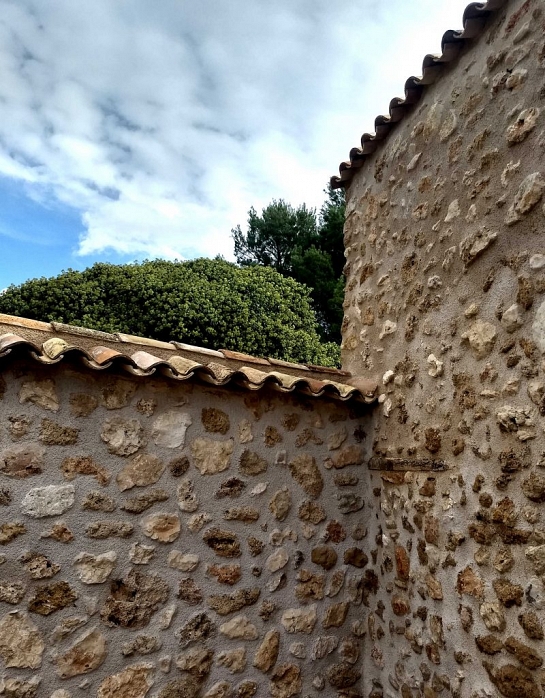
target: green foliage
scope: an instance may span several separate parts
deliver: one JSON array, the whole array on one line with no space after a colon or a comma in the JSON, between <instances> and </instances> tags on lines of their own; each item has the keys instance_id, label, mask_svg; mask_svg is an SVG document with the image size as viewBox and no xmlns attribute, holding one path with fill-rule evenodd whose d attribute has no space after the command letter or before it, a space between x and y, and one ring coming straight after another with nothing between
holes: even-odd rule
<instances>
[{"instance_id":1,"label":"green foliage","mask_svg":"<svg viewBox=\"0 0 545 698\"><path fill-rule=\"evenodd\" d=\"M125 265L98 263L82 272L69 270L56 277L34 279L17 286L12 285L0 297L0 312L46 321L57 321L112 332L123 332L168 341L173 339L205 347L223 348L293 361L329 365L339 365L339 348L321 344L308 289L292 279L283 276L270 267L260 266L239 267L221 258L177 262L157 260Z\"/></svg>"},{"instance_id":2,"label":"green foliage","mask_svg":"<svg viewBox=\"0 0 545 698\"><path fill-rule=\"evenodd\" d=\"M342 274L344 263L343 227L345 206L343 190L332 190L329 185L326 191L327 197L317 218L316 212L303 205L296 209L282 200L271 202L259 216L253 208L249 211L246 233L238 225L232 232L236 261L243 266L258 265L274 268L282 274L308 286L319 323L319 332L324 341L340 342L340 333L343 314L344 278Z\"/></svg>"},{"instance_id":3,"label":"green foliage","mask_svg":"<svg viewBox=\"0 0 545 698\"><path fill-rule=\"evenodd\" d=\"M258 215L253 206L248 213L247 232L243 233L239 225L232 232L235 256L239 264L246 266L255 264L272 267L282 274L291 276L292 268L292 253L298 248L304 248L313 243L317 238L316 216L314 211L307 209L304 204L296 209L282 200L274 200Z\"/></svg>"}]
</instances>

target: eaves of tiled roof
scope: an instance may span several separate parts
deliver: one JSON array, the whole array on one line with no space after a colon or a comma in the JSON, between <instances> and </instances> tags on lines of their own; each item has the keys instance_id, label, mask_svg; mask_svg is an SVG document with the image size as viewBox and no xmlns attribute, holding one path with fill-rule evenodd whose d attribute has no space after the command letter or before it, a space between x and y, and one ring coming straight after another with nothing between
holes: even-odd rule
<instances>
[{"instance_id":1,"label":"eaves of tiled roof","mask_svg":"<svg viewBox=\"0 0 545 698\"><path fill-rule=\"evenodd\" d=\"M266 386L284 393L297 392L316 398L323 397L346 401L352 400L369 404L375 403L378 385L373 380L352 376L349 372L333 368L291 363L271 358L259 358L225 349L214 350L192 346L176 341L166 342L119 333L112 334L90 329L53 322L48 323L24 318L0 314L0 373L6 363L3 359L9 356L24 356L30 361L46 366L76 359L92 370L120 370L136 376L146 377L160 375L175 381L197 380L216 386L234 385L253 392Z\"/></svg>"},{"instance_id":2,"label":"eaves of tiled roof","mask_svg":"<svg viewBox=\"0 0 545 698\"><path fill-rule=\"evenodd\" d=\"M483 33L489 16L505 6L509 0L490 0L486 2L469 4L463 13L462 30L449 30L443 35L441 43L441 55L428 54L424 57L422 67L422 77L410 77L406 80L404 88L405 98L394 97L389 103L389 115L378 115L375 120L375 134L364 133L361 137L361 148L351 148L349 160L341 163L339 167L340 175L331 177L330 182L333 189L348 186L357 170L362 166L367 156L375 152L381 143L386 140L396 124L400 122L422 98L428 86L445 77L448 72L448 66L456 60L466 45Z\"/></svg>"}]
</instances>

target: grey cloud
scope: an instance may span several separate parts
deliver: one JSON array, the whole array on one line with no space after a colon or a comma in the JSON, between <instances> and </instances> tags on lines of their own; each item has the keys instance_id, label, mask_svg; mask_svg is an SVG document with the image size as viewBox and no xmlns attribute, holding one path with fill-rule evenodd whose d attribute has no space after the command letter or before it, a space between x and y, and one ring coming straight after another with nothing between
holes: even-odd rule
<instances>
[{"instance_id":1,"label":"grey cloud","mask_svg":"<svg viewBox=\"0 0 545 698\"><path fill-rule=\"evenodd\" d=\"M410 73L419 71L426 31L431 50L436 49L443 30L459 24L464 3L457 0L446 8L433 0L415 2L362 0L331 4L330 0L257 0L253 2L204 0L198 3L139 0L89 0L76 3L71 0L0 0L3 9L0 25L0 174L25 182L34 199L45 201L51 196L79 210L86 228L78 248L87 255L108 249L132 255L231 254L230 228L244 221L250 205L259 208L275 197L318 206L328 177L396 92Z\"/></svg>"}]
</instances>

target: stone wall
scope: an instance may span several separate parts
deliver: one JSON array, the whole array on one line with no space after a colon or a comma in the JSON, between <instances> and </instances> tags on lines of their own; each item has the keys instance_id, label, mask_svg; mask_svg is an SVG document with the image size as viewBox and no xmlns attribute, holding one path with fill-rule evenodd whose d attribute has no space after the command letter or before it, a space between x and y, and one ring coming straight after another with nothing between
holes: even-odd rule
<instances>
[{"instance_id":1,"label":"stone wall","mask_svg":"<svg viewBox=\"0 0 545 698\"><path fill-rule=\"evenodd\" d=\"M97 696L101 698L153 696L167 698L313 695L324 688L327 695L359 695L361 642L365 629L358 610L365 592L367 556L363 549L366 526L361 483L366 415L358 405L261 390L255 392L148 378L130 378L73 367L66 358L59 365L42 369L30 360L2 366L0 387L0 694L14 698Z\"/></svg>"},{"instance_id":2,"label":"stone wall","mask_svg":"<svg viewBox=\"0 0 545 698\"><path fill-rule=\"evenodd\" d=\"M538 697L544 688L545 557L545 213L543 194L545 190L545 6L543 0L518 0L493 15L485 31L438 80L357 173L349 186L346 227L347 291L343 337L343 367L358 375L370 375L382 381L381 407L374 412L370 482L369 568L376 573L377 591L369 597L364 616L368 632L363 663L365 696Z\"/></svg>"}]
</instances>

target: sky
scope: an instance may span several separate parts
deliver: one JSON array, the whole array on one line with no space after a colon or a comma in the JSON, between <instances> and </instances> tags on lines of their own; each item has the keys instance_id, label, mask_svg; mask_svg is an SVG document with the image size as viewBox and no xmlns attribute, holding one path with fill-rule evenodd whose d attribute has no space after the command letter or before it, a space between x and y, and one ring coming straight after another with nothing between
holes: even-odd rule
<instances>
[{"instance_id":1,"label":"sky","mask_svg":"<svg viewBox=\"0 0 545 698\"><path fill-rule=\"evenodd\" d=\"M220 254L233 260L232 228L239 224L244 228L250 206L259 211L275 198L319 208L325 197L323 189L365 131L372 132L375 115L386 112L391 98L403 95L403 84L410 75L420 75L423 55L438 52L444 30L461 28L465 0L344 0L335 3L330 0L159 0L0 0L0 289L35 277L55 275L68 268L83 269L98 261L121 263L153 258L186 259Z\"/></svg>"}]
</instances>

